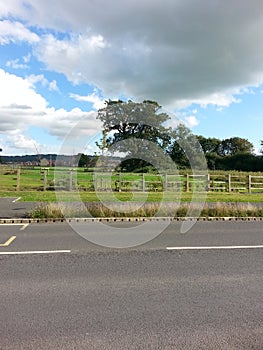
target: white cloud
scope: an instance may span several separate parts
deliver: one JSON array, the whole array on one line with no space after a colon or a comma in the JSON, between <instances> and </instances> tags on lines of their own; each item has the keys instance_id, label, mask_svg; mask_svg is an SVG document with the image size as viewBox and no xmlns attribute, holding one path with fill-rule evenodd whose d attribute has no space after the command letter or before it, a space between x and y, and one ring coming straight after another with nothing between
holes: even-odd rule
<instances>
[{"instance_id":1,"label":"white cloud","mask_svg":"<svg viewBox=\"0 0 263 350\"><path fill-rule=\"evenodd\" d=\"M13 43L18 41L25 41L29 43L35 43L39 41L39 37L24 26L22 23L18 22L14 22L7 20L4 20L0 21L0 45L5 45L10 43L11 42Z\"/></svg>"},{"instance_id":2,"label":"white cloud","mask_svg":"<svg viewBox=\"0 0 263 350\"><path fill-rule=\"evenodd\" d=\"M14 148L24 148L24 150L28 150L31 143L33 144L32 139L24 135L28 132L29 126L36 126L45 130L51 135L62 140L67 134L71 132L72 136L76 138L83 136L92 137L101 131L101 124L96 118L96 111L87 112L77 108L67 111L63 108L57 109L48 106L47 101L39 94L35 91L34 86L35 82L44 80L42 76L32 76L24 79L13 74L10 74L0 69L0 135L7 138L7 149L10 149L11 142ZM2 148L6 148L4 144Z\"/></svg>"},{"instance_id":3,"label":"white cloud","mask_svg":"<svg viewBox=\"0 0 263 350\"><path fill-rule=\"evenodd\" d=\"M263 21L263 8L259 0L234 0L223 5L206 0L198 3L194 0L180 1L142 1L134 0L127 2L117 0L113 3L105 0L100 2L77 0L73 2L30 0L30 7L25 14L21 8L12 10L32 25L53 28L57 30L78 33L66 39L59 39L51 35L42 38L36 51L38 58L46 64L49 69L64 73L73 83L86 82L93 84L102 90L106 98L117 98L121 93L139 100L147 98L154 99L166 106L180 107L195 101L204 105L211 103L222 107L235 102L234 92L247 86L254 86L263 81L263 48L262 44ZM56 14L61 13L60 19Z\"/></svg>"},{"instance_id":4,"label":"white cloud","mask_svg":"<svg viewBox=\"0 0 263 350\"><path fill-rule=\"evenodd\" d=\"M217 92L212 94L208 94L205 96L201 98L184 100L184 99L175 102L175 104L176 108L181 109L185 108L192 104L196 104L202 106L200 107L205 108L209 105L218 106L221 108L225 107L229 107L232 103L240 103L242 99L235 97L237 96L241 96L243 92L242 88L238 89L236 88L230 89L232 90L227 89L223 92Z\"/></svg>"},{"instance_id":5,"label":"white cloud","mask_svg":"<svg viewBox=\"0 0 263 350\"><path fill-rule=\"evenodd\" d=\"M51 70L55 70L64 74L71 81L76 84L80 82L98 83L96 77L102 77L106 74L111 74L110 71L107 73L103 67L106 53L109 49L110 45L107 44L102 36L91 36L83 35L73 36L69 39L59 40L52 35L46 35L42 40L40 45L34 51L40 61L44 61ZM91 71L93 75L89 75Z\"/></svg>"},{"instance_id":6,"label":"white cloud","mask_svg":"<svg viewBox=\"0 0 263 350\"><path fill-rule=\"evenodd\" d=\"M14 59L16 60L10 60L6 62L6 66L9 67L13 68L14 69L28 69L29 67L29 66L23 63L19 63L19 59Z\"/></svg>"},{"instance_id":7,"label":"white cloud","mask_svg":"<svg viewBox=\"0 0 263 350\"><path fill-rule=\"evenodd\" d=\"M23 56L23 59L24 63L29 63L31 59L31 53L30 53L27 55Z\"/></svg>"},{"instance_id":8,"label":"white cloud","mask_svg":"<svg viewBox=\"0 0 263 350\"><path fill-rule=\"evenodd\" d=\"M35 151L35 147L34 144L36 144L36 140L35 140L32 138L26 137L25 135L21 134L19 130L14 130L8 134L7 141L7 145L10 147L20 150Z\"/></svg>"},{"instance_id":9,"label":"white cloud","mask_svg":"<svg viewBox=\"0 0 263 350\"><path fill-rule=\"evenodd\" d=\"M22 57L22 62L21 64L21 60L18 58L12 60L8 60L6 63L6 67L10 67L14 69L28 69L31 67L27 64L29 63L31 58L31 54L30 53L27 55Z\"/></svg>"},{"instance_id":10,"label":"white cloud","mask_svg":"<svg viewBox=\"0 0 263 350\"><path fill-rule=\"evenodd\" d=\"M59 91L56 80L54 80L50 82L49 85L49 90L52 91Z\"/></svg>"},{"instance_id":11,"label":"white cloud","mask_svg":"<svg viewBox=\"0 0 263 350\"><path fill-rule=\"evenodd\" d=\"M183 124L187 126L187 127L191 129L199 124L199 120L197 119L196 115L187 115L186 112L178 112L170 114L170 119L167 123L167 126L173 128L171 129L175 129L177 128L179 124Z\"/></svg>"},{"instance_id":12,"label":"white cloud","mask_svg":"<svg viewBox=\"0 0 263 350\"><path fill-rule=\"evenodd\" d=\"M26 106L30 109L34 111L41 111L45 110L47 104L45 100L42 96L38 94L34 91L34 87L30 79L24 79L15 75L8 73L1 69L0 70L0 82L1 86L0 88L1 92L0 97L0 106L6 111L15 109L12 106L16 105L17 106L21 105ZM0 131L2 126L0 125Z\"/></svg>"},{"instance_id":13,"label":"white cloud","mask_svg":"<svg viewBox=\"0 0 263 350\"><path fill-rule=\"evenodd\" d=\"M48 85L48 81L44 76L43 74L35 75L33 74L29 76L28 75L27 79L30 83L30 84L34 85L38 83L39 83L43 86L47 86Z\"/></svg>"},{"instance_id":14,"label":"white cloud","mask_svg":"<svg viewBox=\"0 0 263 350\"><path fill-rule=\"evenodd\" d=\"M188 126L190 128L197 126L199 123L198 118L197 120L196 116L192 115L193 116L189 116L185 117L185 122L187 127Z\"/></svg>"},{"instance_id":15,"label":"white cloud","mask_svg":"<svg viewBox=\"0 0 263 350\"><path fill-rule=\"evenodd\" d=\"M27 78L32 85L39 83L44 87L49 87L47 88L51 91L59 91L56 80L52 80L51 82L48 81L43 74L37 75L31 74L33 75L28 76L28 78Z\"/></svg>"},{"instance_id":16,"label":"white cloud","mask_svg":"<svg viewBox=\"0 0 263 350\"><path fill-rule=\"evenodd\" d=\"M26 12L23 7L25 3L20 0L9 0L7 1L1 1L0 4L0 16L5 17L10 16L8 15L21 16L26 16Z\"/></svg>"},{"instance_id":17,"label":"white cloud","mask_svg":"<svg viewBox=\"0 0 263 350\"><path fill-rule=\"evenodd\" d=\"M263 22L263 6L259 0L233 0L224 5L206 0L199 2L195 0L171 1L132 0L128 2L117 0L113 3L107 0L95 1L77 0L73 2L60 0L29 0L25 2L12 0L0 5L0 14L17 18L17 22L2 20L3 32L0 39L4 43L13 40L25 40L38 45L35 53L40 61L44 62L49 69L65 74L68 79L74 83L85 82L97 86L107 98L116 98L121 94L138 100L147 99L154 99L167 107L183 108L193 102L203 105L212 104L223 107L236 102L235 92L248 86L256 86L263 81L263 48L262 44ZM60 32L59 39L51 34L40 38L30 30L32 26L43 28L47 33L50 28ZM18 22L18 18L29 27Z\"/></svg>"},{"instance_id":18,"label":"white cloud","mask_svg":"<svg viewBox=\"0 0 263 350\"><path fill-rule=\"evenodd\" d=\"M101 108L105 107L105 100L100 98L98 95L96 89L93 93L85 96L80 95L71 93L70 94L69 96L77 101L87 102L92 103L94 109L97 110Z\"/></svg>"},{"instance_id":19,"label":"white cloud","mask_svg":"<svg viewBox=\"0 0 263 350\"><path fill-rule=\"evenodd\" d=\"M79 108L75 108L70 111L66 111L66 110L62 108L57 110L53 108L49 108L46 112L45 118L41 120L36 121L35 123L48 131L52 135L58 137L62 139L70 133L74 137L78 137L85 135L89 136L93 136L98 133L101 129L101 124L96 118L96 112L87 112L83 111Z\"/></svg>"}]
</instances>

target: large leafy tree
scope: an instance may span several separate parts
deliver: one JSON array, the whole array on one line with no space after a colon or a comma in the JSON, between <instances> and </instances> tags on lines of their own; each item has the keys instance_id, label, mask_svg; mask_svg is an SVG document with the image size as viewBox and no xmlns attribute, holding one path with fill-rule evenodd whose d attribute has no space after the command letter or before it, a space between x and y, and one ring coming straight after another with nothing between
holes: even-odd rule
<instances>
[{"instance_id":1,"label":"large leafy tree","mask_svg":"<svg viewBox=\"0 0 263 350\"><path fill-rule=\"evenodd\" d=\"M126 102L122 101L110 101L106 101L106 106L98 111L97 117L103 124L103 147L111 151L125 152L130 160L132 158L139 160L133 164L133 168L142 163L142 159L150 155L153 162L158 162L163 158L161 154L164 154L167 147L171 139L171 129L164 125L170 118L168 114L162 111L162 107L157 102L147 100L137 103L130 100Z\"/></svg>"},{"instance_id":2,"label":"large leafy tree","mask_svg":"<svg viewBox=\"0 0 263 350\"><path fill-rule=\"evenodd\" d=\"M104 108L99 109L97 117L102 121L104 131L107 135L106 142L108 147L116 145L118 149L118 142L126 139L133 138L144 139L156 143L164 149L169 141L169 137L171 130L162 125L170 119L169 115L165 112L161 112L161 107L157 102L148 100L138 103L131 101L125 102L120 100L116 101L108 100Z\"/></svg>"}]
</instances>

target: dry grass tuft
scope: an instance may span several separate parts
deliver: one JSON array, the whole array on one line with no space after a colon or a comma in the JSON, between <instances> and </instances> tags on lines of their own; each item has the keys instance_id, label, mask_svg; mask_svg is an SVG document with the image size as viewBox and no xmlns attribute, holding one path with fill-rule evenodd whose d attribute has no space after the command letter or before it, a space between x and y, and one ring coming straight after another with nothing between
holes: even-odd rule
<instances>
[{"instance_id":1,"label":"dry grass tuft","mask_svg":"<svg viewBox=\"0 0 263 350\"><path fill-rule=\"evenodd\" d=\"M177 217L182 217L189 216L196 217L200 216L205 217L263 217L263 208L261 205L254 203L207 203L203 206L199 203L192 204L190 212L189 209L190 203L156 203L154 202L150 203L146 202L138 206L138 203L129 202L123 203L112 203L109 205L98 202L90 203L63 203L45 203L41 204L29 214L33 218L61 218L65 217L69 218L108 217Z\"/></svg>"}]
</instances>

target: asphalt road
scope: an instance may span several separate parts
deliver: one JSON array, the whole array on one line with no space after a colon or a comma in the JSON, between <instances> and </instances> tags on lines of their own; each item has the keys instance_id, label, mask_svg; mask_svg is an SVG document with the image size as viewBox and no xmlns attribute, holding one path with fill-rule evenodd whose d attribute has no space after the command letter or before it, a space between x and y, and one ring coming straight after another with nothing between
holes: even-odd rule
<instances>
[{"instance_id":1,"label":"asphalt road","mask_svg":"<svg viewBox=\"0 0 263 350\"><path fill-rule=\"evenodd\" d=\"M0 218L20 218L27 217L29 212L38 205L36 204L38 203L30 202L19 202L19 197L10 197L6 198L0 198Z\"/></svg>"},{"instance_id":2,"label":"asphalt road","mask_svg":"<svg viewBox=\"0 0 263 350\"><path fill-rule=\"evenodd\" d=\"M92 244L74 232L66 223L18 225L0 225L0 255L0 275L0 349L55 349L211 349L263 350L263 248L263 237L262 222L199 222L186 234L180 234L180 223L172 223L158 238L140 246L127 249L111 249ZM92 231L94 226L87 223L86 229ZM168 250L167 247L173 247L181 250ZM118 223L118 228L129 225Z\"/></svg>"}]
</instances>

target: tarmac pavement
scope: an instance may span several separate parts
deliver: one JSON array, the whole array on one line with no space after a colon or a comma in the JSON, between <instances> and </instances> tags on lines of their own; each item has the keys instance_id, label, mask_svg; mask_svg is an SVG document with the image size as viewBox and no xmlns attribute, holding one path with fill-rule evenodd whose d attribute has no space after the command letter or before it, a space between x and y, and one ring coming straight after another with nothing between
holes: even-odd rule
<instances>
[{"instance_id":1,"label":"tarmac pavement","mask_svg":"<svg viewBox=\"0 0 263 350\"><path fill-rule=\"evenodd\" d=\"M29 217L29 214L32 209L36 207L37 203L33 202L19 202L19 198L17 197L9 197L7 198L0 198L0 218L25 218Z\"/></svg>"}]
</instances>

